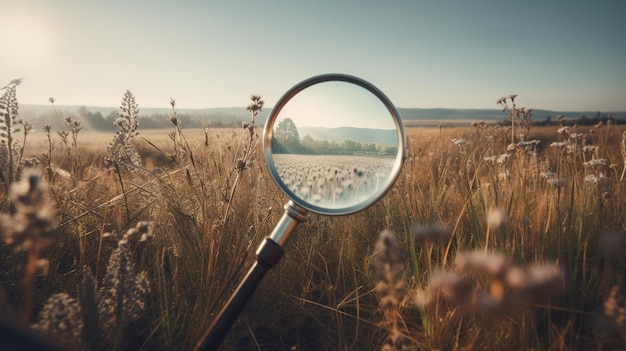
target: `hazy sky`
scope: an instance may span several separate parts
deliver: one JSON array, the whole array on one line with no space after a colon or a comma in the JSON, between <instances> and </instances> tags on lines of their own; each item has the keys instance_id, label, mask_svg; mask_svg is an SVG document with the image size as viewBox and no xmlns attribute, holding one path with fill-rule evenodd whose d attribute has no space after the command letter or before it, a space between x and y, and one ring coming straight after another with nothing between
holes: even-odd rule
<instances>
[{"instance_id":1,"label":"hazy sky","mask_svg":"<svg viewBox=\"0 0 626 351\"><path fill-rule=\"evenodd\" d=\"M343 82L323 82L308 87L291 98L282 108L275 126L279 125L282 118L290 118L299 127L353 127L389 130L395 130L396 126L391 114L383 103L373 93L354 84Z\"/></svg>"},{"instance_id":2,"label":"hazy sky","mask_svg":"<svg viewBox=\"0 0 626 351\"><path fill-rule=\"evenodd\" d=\"M57 105L118 106L126 89L133 92L140 107L168 107L170 98L176 99L179 108L246 106L252 93L260 93L271 107L288 88L310 76L333 72L352 74L369 81L382 90L397 107L498 108L495 101L502 96L517 92L519 104L531 108L602 111L626 110L626 0L580 0L368 1L315 0L311 1L210 1L113 0L103 1L75 0L0 0L0 87L14 78L25 78L18 90L19 103L46 104L49 97L55 97Z\"/></svg>"}]
</instances>

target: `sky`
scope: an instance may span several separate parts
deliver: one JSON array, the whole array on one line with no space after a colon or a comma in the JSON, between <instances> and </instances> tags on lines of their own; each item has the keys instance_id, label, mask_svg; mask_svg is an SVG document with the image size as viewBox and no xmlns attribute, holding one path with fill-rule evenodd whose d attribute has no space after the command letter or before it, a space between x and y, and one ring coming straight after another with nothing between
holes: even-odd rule
<instances>
[{"instance_id":1,"label":"sky","mask_svg":"<svg viewBox=\"0 0 626 351\"><path fill-rule=\"evenodd\" d=\"M396 125L393 118L386 105L370 91L360 87L350 82L338 81L325 81L308 87L300 91L288 100L281 109L274 126L278 126L283 118L290 118L298 128L303 127L326 127L330 128L341 127L352 127L389 130L396 130Z\"/></svg>"},{"instance_id":2,"label":"sky","mask_svg":"<svg viewBox=\"0 0 626 351\"><path fill-rule=\"evenodd\" d=\"M626 111L626 0L525 0L428 1L424 0L370 1L317 0L313 1L115 0L0 0L0 87L14 78L24 78L16 93L21 104L47 104L51 96L57 105L101 106L116 107L127 89L133 93L140 107L168 107L172 97L180 108L238 107L248 105L250 94L261 94L269 108L292 86L309 77L326 73L346 73L365 79L383 91L398 108L497 108L496 99L511 94L518 94L517 105L530 108L563 111Z\"/></svg>"}]
</instances>

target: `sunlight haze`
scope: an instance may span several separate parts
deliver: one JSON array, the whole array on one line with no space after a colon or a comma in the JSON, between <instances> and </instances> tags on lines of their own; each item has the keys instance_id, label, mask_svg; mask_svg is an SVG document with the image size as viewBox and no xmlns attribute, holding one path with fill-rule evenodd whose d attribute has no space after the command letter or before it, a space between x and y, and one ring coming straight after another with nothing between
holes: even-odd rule
<instances>
[{"instance_id":1,"label":"sunlight haze","mask_svg":"<svg viewBox=\"0 0 626 351\"><path fill-rule=\"evenodd\" d=\"M261 94L270 108L286 90L306 78L323 73L344 73L361 77L381 89L397 107L441 108L498 108L496 101L499 97L516 93L520 104L531 108L576 111L626 111L626 2L618 0L582 1L508 1L482 0L470 2L430 1L233 1L147 1L1 0L0 5L0 48L0 87L15 78L25 78L17 90L20 103L45 105L52 96L58 105L117 106L126 89L133 92L140 107L168 107L172 97L180 108L197 108L246 106L251 94Z\"/></svg>"}]
</instances>

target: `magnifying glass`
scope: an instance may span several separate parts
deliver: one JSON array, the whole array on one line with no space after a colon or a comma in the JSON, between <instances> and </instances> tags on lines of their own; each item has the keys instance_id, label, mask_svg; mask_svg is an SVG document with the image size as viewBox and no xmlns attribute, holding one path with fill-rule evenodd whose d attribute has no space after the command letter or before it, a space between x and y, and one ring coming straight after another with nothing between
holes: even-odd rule
<instances>
[{"instance_id":1,"label":"magnifying glass","mask_svg":"<svg viewBox=\"0 0 626 351\"><path fill-rule=\"evenodd\" d=\"M313 77L298 83L283 95L272 110L266 122L263 133L263 146L267 167L274 181L290 200L284 207L285 212L270 235L261 243L256 252L257 260L215 319L201 340L197 343L196 350L213 350L217 348L230 329L246 303L268 270L277 264L283 255L286 242L299 223L305 222L308 212L334 216L351 214L369 207L381 198L392 186L398 176L407 153L406 134L398 112L389 99L377 88L368 82L355 76L340 74L327 74Z\"/></svg>"}]
</instances>

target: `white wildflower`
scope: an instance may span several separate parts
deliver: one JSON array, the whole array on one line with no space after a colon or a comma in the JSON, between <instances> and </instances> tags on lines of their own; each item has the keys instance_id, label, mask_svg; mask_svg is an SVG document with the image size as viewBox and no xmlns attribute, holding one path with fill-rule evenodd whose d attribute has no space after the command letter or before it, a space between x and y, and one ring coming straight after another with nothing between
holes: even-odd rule
<instances>
[{"instance_id":1,"label":"white wildflower","mask_svg":"<svg viewBox=\"0 0 626 351\"><path fill-rule=\"evenodd\" d=\"M597 184L607 181L608 181L609 178L601 173L599 175L591 174L586 176L584 180L586 181L584 182L588 182L592 183Z\"/></svg>"},{"instance_id":2,"label":"white wildflower","mask_svg":"<svg viewBox=\"0 0 626 351\"><path fill-rule=\"evenodd\" d=\"M508 180L510 177L510 173L508 170L504 172L500 172L498 175L499 180Z\"/></svg>"},{"instance_id":3,"label":"white wildflower","mask_svg":"<svg viewBox=\"0 0 626 351\"><path fill-rule=\"evenodd\" d=\"M549 145L552 147L556 147L561 148L567 146L568 143L566 142L553 142Z\"/></svg>"},{"instance_id":4,"label":"white wildflower","mask_svg":"<svg viewBox=\"0 0 626 351\"><path fill-rule=\"evenodd\" d=\"M593 159L589 161L583 163L583 166L587 167L592 166L597 166L606 165L608 161L605 159Z\"/></svg>"},{"instance_id":5,"label":"white wildflower","mask_svg":"<svg viewBox=\"0 0 626 351\"><path fill-rule=\"evenodd\" d=\"M498 207L497 208L493 208L489 210L487 217L487 223L490 228L497 230L502 230L506 226L507 218L506 212L502 208Z\"/></svg>"},{"instance_id":6,"label":"white wildflower","mask_svg":"<svg viewBox=\"0 0 626 351\"><path fill-rule=\"evenodd\" d=\"M506 153L505 153L498 156L496 162L502 164L506 162L510 156L512 154Z\"/></svg>"},{"instance_id":7,"label":"white wildflower","mask_svg":"<svg viewBox=\"0 0 626 351\"><path fill-rule=\"evenodd\" d=\"M594 145L586 145L583 147L583 151L588 152L597 152L599 149L599 147Z\"/></svg>"},{"instance_id":8,"label":"white wildflower","mask_svg":"<svg viewBox=\"0 0 626 351\"><path fill-rule=\"evenodd\" d=\"M565 184L565 180L561 178L554 178L552 179L548 179L548 183L556 187L560 187Z\"/></svg>"}]
</instances>

